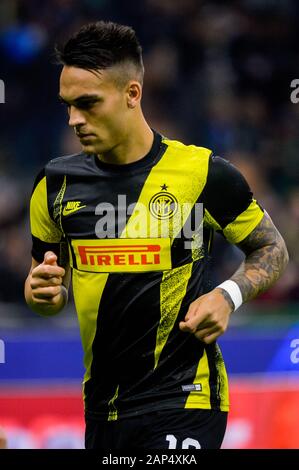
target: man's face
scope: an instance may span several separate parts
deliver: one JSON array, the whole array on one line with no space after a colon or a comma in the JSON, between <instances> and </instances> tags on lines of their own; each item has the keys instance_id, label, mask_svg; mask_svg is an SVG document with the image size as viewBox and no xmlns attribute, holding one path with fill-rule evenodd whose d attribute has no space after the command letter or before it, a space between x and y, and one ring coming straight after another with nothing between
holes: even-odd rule
<instances>
[{"instance_id":1,"label":"man's face","mask_svg":"<svg viewBox=\"0 0 299 470\"><path fill-rule=\"evenodd\" d=\"M73 127L80 140L84 152L91 154L97 154L106 153L112 150L121 143L126 135L129 118L127 100L127 95L125 87L122 89L116 84L115 77L115 72L112 70L103 70L99 72L91 72L80 68L69 66L64 66L60 78L60 98L68 105L69 125Z\"/></svg>"}]
</instances>

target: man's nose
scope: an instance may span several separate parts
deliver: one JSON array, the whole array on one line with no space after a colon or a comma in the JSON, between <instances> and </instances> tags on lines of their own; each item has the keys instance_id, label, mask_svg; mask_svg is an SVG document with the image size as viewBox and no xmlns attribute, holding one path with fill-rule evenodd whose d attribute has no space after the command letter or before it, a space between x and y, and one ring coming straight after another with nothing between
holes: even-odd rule
<instances>
[{"instance_id":1,"label":"man's nose","mask_svg":"<svg viewBox=\"0 0 299 470\"><path fill-rule=\"evenodd\" d=\"M80 110L73 106L70 106L69 109L69 126L74 127L79 126L85 124L85 119L83 114Z\"/></svg>"}]
</instances>

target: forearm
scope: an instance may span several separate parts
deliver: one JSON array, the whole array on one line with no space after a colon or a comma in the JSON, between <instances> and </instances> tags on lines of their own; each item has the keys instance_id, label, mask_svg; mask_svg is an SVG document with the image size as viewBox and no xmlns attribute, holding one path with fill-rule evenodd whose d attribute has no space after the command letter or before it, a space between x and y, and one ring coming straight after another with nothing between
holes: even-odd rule
<instances>
[{"instance_id":1,"label":"forearm","mask_svg":"<svg viewBox=\"0 0 299 470\"><path fill-rule=\"evenodd\" d=\"M288 254L285 242L277 230L273 225L271 220L268 215L263 220L259 227L254 231L254 235L250 235L245 242L240 244L240 248L244 251L246 256L245 260L230 279L237 283L241 291L244 303L245 302L254 298L271 287L279 278L283 272L288 262ZM263 241L268 243L260 247L256 247ZM252 252L249 248L249 246L255 246Z\"/></svg>"},{"instance_id":2,"label":"forearm","mask_svg":"<svg viewBox=\"0 0 299 470\"><path fill-rule=\"evenodd\" d=\"M45 301L47 300L42 301L39 299L35 299L31 288L30 281L30 275L26 278L25 287L25 299L28 306L36 313L43 316L50 316L58 314L64 307L67 303L68 299L68 292L65 286L61 284L61 291L55 300L55 303L51 303L51 301Z\"/></svg>"}]
</instances>

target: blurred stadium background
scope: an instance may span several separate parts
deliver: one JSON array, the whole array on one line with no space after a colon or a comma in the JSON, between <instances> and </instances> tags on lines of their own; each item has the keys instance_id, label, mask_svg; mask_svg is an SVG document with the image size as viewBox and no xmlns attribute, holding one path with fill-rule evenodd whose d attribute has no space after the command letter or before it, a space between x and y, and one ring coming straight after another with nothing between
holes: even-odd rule
<instances>
[{"instance_id":1,"label":"blurred stadium background","mask_svg":"<svg viewBox=\"0 0 299 470\"><path fill-rule=\"evenodd\" d=\"M144 112L152 126L167 136L210 148L231 161L244 173L261 205L265 207L284 236L288 246L291 261L282 279L266 294L242 308L233 316L230 329L221 340L231 385L231 412L224 448L299 448L299 308L299 105L290 101L290 82L299 76L299 44L297 40L299 5L295 0L242 0L238 1L158 0L129 1L112 0L0 0L0 77L5 83L5 104L0 104L0 274L0 423L7 431L9 448L83 448L83 413L81 397L82 354L76 317L72 304L59 316L49 319L39 317L28 310L23 299L23 283L29 267L31 246L28 215L28 204L34 177L50 158L77 151L78 145L73 133L67 128L65 111L57 101L59 69L52 64L53 45L86 22L106 18L134 26L143 45L146 72L144 96ZM213 282L218 283L227 278L241 261L241 254L218 237L215 244Z\"/></svg>"}]
</instances>

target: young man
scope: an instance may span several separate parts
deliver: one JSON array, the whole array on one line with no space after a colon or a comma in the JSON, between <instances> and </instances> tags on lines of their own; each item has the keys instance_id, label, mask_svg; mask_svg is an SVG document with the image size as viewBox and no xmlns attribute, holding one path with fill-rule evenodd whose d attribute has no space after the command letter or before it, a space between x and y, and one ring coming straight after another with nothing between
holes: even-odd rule
<instances>
[{"instance_id":1,"label":"young man","mask_svg":"<svg viewBox=\"0 0 299 470\"><path fill-rule=\"evenodd\" d=\"M37 178L31 200L32 266L25 285L26 301L33 310L42 315L55 315L66 305L70 271L85 355L84 393L86 425L86 447L104 449L133 447L139 449L220 448L225 431L228 407L228 392L226 370L216 340L227 328L231 313L239 306L269 288L280 276L287 263L288 256L284 242L267 213L258 205L242 175L225 160L213 156L210 150L169 140L151 129L145 120L141 108L143 73L141 49L132 28L111 23L99 22L84 27L57 52L62 68L60 83L60 99L68 106L69 122L82 144L82 153L51 160ZM215 230L242 249L247 257L232 278L209 292L207 264Z\"/></svg>"}]
</instances>

